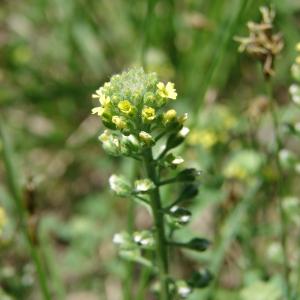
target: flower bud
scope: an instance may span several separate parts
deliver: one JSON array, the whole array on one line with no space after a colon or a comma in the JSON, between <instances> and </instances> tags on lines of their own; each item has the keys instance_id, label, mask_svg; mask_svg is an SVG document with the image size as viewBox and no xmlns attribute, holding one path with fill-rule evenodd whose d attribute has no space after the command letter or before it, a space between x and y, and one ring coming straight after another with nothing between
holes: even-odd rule
<instances>
[{"instance_id":1,"label":"flower bud","mask_svg":"<svg viewBox=\"0 0 300 300\"><path fill-rule=\"evenodd\" d=\"M142 114L143 120L147 122L147 121L151 121L155 119L156 116L155 109L151 108L153 107L144 106L144 108L142 110Z\"/></svg>"},{"instance_id":2,"label":"flower bud","mask_svg":"<svg viewBox=\"0 0 300 300\"><path fill-rule=\"evenodd\" d=\"M174 121L176 117L177 113L176 110L172 109L169 110L163 114L163 124L166 125Z\"/></svg>"},{"instance_id":3,"label":"flower bud","mask_svg":"<svg viewBox=\"0 0 300 300\"><path fill-rule=\"evenodd\" d=\"M191 130L187 127L183 127L178 133L178 137L179 136L183 138L185 138L188 134L190 131Z\"/></svg>"},{"instance_id":4,"label":"flower bud","mask_svg":"<svg viewBox=\"0 0 300 300\"><path fill-rule=\"evenodd\" d=\"M153 249L154 245L154 238L152 232L151 232L147 230L142 230L144 231L134 232L133 237L134 242L138 244L140 246L145 249Z\"/></svg>"},{"instance_id":5,"label":"flower bud","mask_svg":"<svg viewBox=\"0 0 300 300\"><path fill-rule=\"evenodd\" d=\"M292 84L289 89L290 94L294 103L298 105L300 105L300 86L296 84Z\"/></svg>"},{"instance_id":6,"label":"flower bud","mask_svg":"<svg viewBox=\"0 0 300 300\"><path fill-rule=\"evenodd\" d=\"M122 129L121 130L126 128L127 126L127 124L124 118L117 116L113 116L112 118L112 122L115 124L118 129Z\"/></svg>"},{"instance_id":7,"label":"flower bud","mask_svg":"<svg viewBox=\"0 0 300 300\"><path fill-rule=\"evenodd\" d=\"M176 167L184 162L184 159L180 156L176 156L172 153L170 153L165 157L164 162L163 160L165 166L173 168L177 168Z\"/></svg>"},{"instance_id":8,"label":"flower bud","mask_svg":"<svg viewBox=\"0 0 300 300\"><path fill-rule=\"evenodd\" d=\"M139 133L139 137L142 142L146 145L148 146L154 144L154 140L152 136L148 133L144 131L142 131Z\"/></svg>"},{"instance_id":9,"label":"flower bud","mask_svg":"<svg viewBox=\"0 0 300 300\"><path fill-rule=\"evenodd\" d=\"M118 176L114 174L115 175L110 176L109 180L110 188L119 196L125 197L130 195L132 191L132 188L130 184L124 176Z\"/></svg>"},{"instance_id":10,"label":"flower bud","mask_svg":"<svg viewBox=\"0 0 300 300\"><path fill-rule=\"evenodd\" d=\"M141 147L139 142L135 136L131 134L127 136L122 135L122 143L123 143L125 147L127 147L129 151L128 151L130 155L130 152L134 152L135 153L139 152L139 151Z\"/></svg>"},{"instance_id":11,"label":"flower bud","mask_svg":"<svg viewBox=\"0 0 300 300\"><path fill-rule=\"evenodd\" d=\"M187 224L190 220L192 215L190 211L184 208L179 207L177 206L173 206L170 211L169 214L169 215L171 218L171 222L175 227L179 227Z\"/></svg>"},{"instance_id":12,"label":"flower bud","mask_svg":"<svg viewBox=\"0 0 300 300\"><path fill-rule=\"evenodd\" d=\"M148 192L150 190L155 188L155 186L153 182L149 179L145 178L147 179L136 180L134 184L135 186L135 191L138 192Z\"/></svg>"},{"instance_id":13,"label":"flower bud","mask_svg":"<svg viewBox=\"0 0 300 300\"><path fill-rule=\"evenodd\" d=\"M128 115L132 115L134 112L134 108L132 104L127 100L123 100L118 103L118 107L121 112Z\"/></svg>"},{"instance_id":14,"label":"flower bud","mask_svg":"<svg viewBox=\"0 0 300 300\"><path fill-rule=\"evenodd\" d=\"M192 292L192 288L185 282L187 281L179 280L175 282L176 294L177 292L178 296L182 298L182 299L186 299Z\"/></svg>"}]
</instances>

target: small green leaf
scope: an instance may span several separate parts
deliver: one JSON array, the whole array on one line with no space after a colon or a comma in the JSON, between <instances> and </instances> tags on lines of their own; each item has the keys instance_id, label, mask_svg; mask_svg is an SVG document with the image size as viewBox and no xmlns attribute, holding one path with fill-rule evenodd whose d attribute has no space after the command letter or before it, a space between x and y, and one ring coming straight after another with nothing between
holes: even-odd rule
<instances>
[{"instance_id":1,"label":"small green leaf","mask_svg":"<svg viewBox=\"0 0 300 300\"><path fill-rule=\"evenodd\" d=\"M131 236L126 232L122 232L120 233L116 233L113 237L113 243L117 245L121 248L126 249L130 249L134 247Z\"/></svg>"}]
</instances>

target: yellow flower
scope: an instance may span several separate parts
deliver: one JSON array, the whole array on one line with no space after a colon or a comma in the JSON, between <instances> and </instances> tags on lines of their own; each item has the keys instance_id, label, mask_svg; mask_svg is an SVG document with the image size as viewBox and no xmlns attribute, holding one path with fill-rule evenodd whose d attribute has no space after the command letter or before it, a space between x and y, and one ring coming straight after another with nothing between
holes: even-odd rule
<instances>
[{"instance_id":1,"label":"yellow flower","mask_svg":"<svg viewBox=\"0 0 300 300\"><path fill-rule=\"evenodd\" d=\"M101 87L97 90L96 90L95 94L92 94L92 98L97 99L99 99L102 95L103 91L103 87Z\"/></svg>"},{"instance_id":2,"label":"yellow flower","mask_svg":"<svg viewBox=\"0 0 300 300\"><path fill-rule=\"evenodd\" d=\"M2 232L3 228L7 221L5 210L0 206L0 233Z\"/></svg>"},{"instance_id":3,"label":"yellow flower","mask_svg":"<svg viewBox=\"0 0 300 300\"><path fill-rule=\"evenodd\" d=\"M132 104L127 100L123 100L118 103L118 107L122 113L129 114L131 114L132 113L134 108Z\"/></svg>"},{"instance_id":4,"label":"yellow flower","mask_svg":"<svg viewBox=\"0 0 300 300\"><path fill-rule=\"evenodd\" d=\"M96 90L95 94L92 95L92 98L97 99L98 99L101 105L104 106L105 106L110 103L110 98L109 96L105 96L105 94L103 92L103 87L101 87L97 90Z\"/></svg>"},{"instance_id":5,"label":"yellow flower","mask_svg":"<svg viewBox=\"0 0 300 300\"><path fill-rule=\"evenodd\" d=\"M151 135L148 133L144 131L141 131L139 134L139 136L140 140L146 144L150 144L154 141Z\"/></svg>"},{"instance_id":6,"label":"yellow flower","mask_svg":"<svg viewBox=\"0 0 300 300\"><path fill-rule=\"evenodd\" d=\"M96 107L92 109L92 114L97 114L98 116L102 116L104 112L105 109L102 107Z\"/></svg>"},{"instance_id":7,"label":"yellow flower","mask_svg":"<svg viewBox=\"0 0 300 300\"><path fill-rule=\"evenodd\" d=\"M158 90L158 94L163 98L176 99L177 95L176 91L174 87L174 83L168 82L166 86L163 82L159 82L157 85Z\"/></svg>"},{"instance_id":8,"label":"yellow flower","mask_svg":"<svg viewBox=\"0 0 300 300\"><path fill-rule=\"evenodd\" d=\"M296 59L296 63L299 64L300 64L300 56L297 56Z\"/></svg>"},{"instance_id":9,"label":"yellow flower","mask_svg":"<svg viewBox=\"0 0 300 300\"><path fill-rule=\"evenodd\" d=\"M151 108L153 107L144 106L144 108L142 110L142 115L143 119L148 120L146 121L151 121L155 119L156 115L155 113L155 109Z\"/></svg>"},{"instance_id":10,"label":"yellow flower","mask_svg":"<svg viewBox=\"0 0 300 300\"><path fill-rule=\"evenodd\" d=\"M163 123L166 124L172 121L176 118L177 112L175 111L177 110L171 109L169 110L163 114Z\"/></svg>"},{"instance_id":11,"label":"yellow flower","mask_svg":"<svg viewBox=\"0 0 300 300\"><path fill-rule=\"evenodd\" d=\"M296 44L296 50L300 52L300 42Z\"/></svg>"},{"instance_id":12,"label":"yellow flower","mask_svg":"<svg viewBox=\"0 0 300 300\"><path fill-rule=\"evenodd\" d=\"M123 129L127 127L126 120L125 122L124 118L117 116L113 116L112 118L112 122L115 124L118 129Z\"/></svg>"},{"instance_id":13,"label":"yellow flower","mask_svg":"<svg viewBox=\"0 0 300 300\"><path fill-rule=\"evenodd\" d=\"M110 103L110 98L109 96L105 96L103 93L99 99L99 103L100 101L101 105L105 107L106 106Z\"/></svg>"}]
</instances>

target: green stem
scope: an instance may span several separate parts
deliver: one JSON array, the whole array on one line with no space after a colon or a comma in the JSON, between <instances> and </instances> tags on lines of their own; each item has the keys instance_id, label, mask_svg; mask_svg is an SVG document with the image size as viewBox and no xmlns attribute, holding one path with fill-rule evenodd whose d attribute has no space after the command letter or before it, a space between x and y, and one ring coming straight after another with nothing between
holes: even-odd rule
<instances>
[{"instance_id":1,"label":"green stem","mask_svg":"<svg viewBox=\"0 0 300 300\"><path fill-rule=\"evenodd\" d=\"M134 278L133 274L134 268L134 263L130 261L126 262L126 277L125 277L123 285L124 285L123 292L123 299L126 300L131 300L133 299L132 290L132 285ZM127 230L129 234L133 234L134 228L134 224L135 206L136 208L135 202L132 198L129 203L127 214ZM138 172L138 165L136 161L128 160L126 160L122 167L123 170L130 170L130 173L126 172L128 174L129 178L133 180L136 176ZM137 198L137 195L132 196Z\"/></svg>"},{"instance_id":2,"label":"green stem","mask_svg":"<svg viewBox=\"0 0 300 300\"><path fill-rule=\"evenodd\" d=\"M274 129L276 146L275 153L275 160L277 169L280 177L279 180L280 181L277 185L277 190L278 194L276 198L277 199L277 203L280 219L280 240L283 253L283 261L284 275L286 294L286 299L290 300L291 294L289 280L289 265L288 261L287 240L288 235L287 230L287 222L286 217L284 211L282 200L283 192L283 188L285 184L282 180L285 176L284 172L282 169L279 159L279 153L282 146L283 145L280 137L279 130L279 123L276 112L276 103L273 97L272 87L272 83L270 79L268 81L266 78L266 83L267 93L269 98L270 104L270 111L272 118L273 127Z\"/></svg>"},{"instance_id":3,"label":"green stem","mask_svg":"<svg viewBox=\"0 0 300 300\"><path fill-rule=\"evenodd\" d=\"M150 276L152 272L151 268L144 267L141 274L140 279L140 280L137 292L136 300L144 300L145 298L145 289L149 280Z\"/></svg>"},{"instance_id":4,"label":"green stem","mask_svg":"<svg viewBox=\"0 0 300 300\"><path fill-rule=\"evenodd\" d=\"M39 283L44 300L49 300L51 299L46 276L42 262L39 254L38 249L31 239L27 224L27 213L22 201L21 190L17 181L18 176L17 176L13 162L12 153L12 148L9 142L8 137L4 129L2 124L0 122L0 134L3 144L3 153L5 166L7 174L7 178L9 187L15 203L16 209L20 223L20 228L25 238L29 248L30 254L36 270Z\"/></svg>"},{"instance_id":5,"label":"green stem","mask_svg":"<svg viewBox=\"0 0 300 300\"><path fill-rule=\"evenodd\" d=\"M157 259L159 272L160 288L160 300L170 300L170 297L168 285L168 250L165 233L164 214L162 210L162 206L161 201L159 188L157 184L159 180L152 153L152 149L147 149L144 154L144 162L146 170L148 176L156 185L155 189L151 190L150 196L151 198L151 205L154 221L155 228L156 252Z\"/></svg>"}]
</instances>

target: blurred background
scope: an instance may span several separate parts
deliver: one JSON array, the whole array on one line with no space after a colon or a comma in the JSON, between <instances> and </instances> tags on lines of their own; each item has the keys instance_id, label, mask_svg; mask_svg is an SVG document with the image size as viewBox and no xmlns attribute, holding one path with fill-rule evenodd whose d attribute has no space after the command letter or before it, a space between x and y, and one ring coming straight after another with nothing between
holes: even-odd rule
<instances>
[{"instance_id":1,"label":"blurred background","mask_svg":"<svg viewBox=\"0 0 300 300\"><path fill-rule=\"evenodd\" d=\"M178 234L185 238L195 233L212 240L212 247L204 254L197 254L186 251L176 253L173 269L176 274L187 274L193 267L208 266L216 276L211 288L193 293L190 299L202 299L281 300L282 258L279 237L280 226L273 187L281 183L274 165L268 162L269 153L274 149L272 126L267 108L266 91L260 65L244 54L237 53L238 44L233 37L248 35L246 24L249 20L260 21L259 6L272 4L276 12L275 28L283 34L285 47L276 61L276 74L272 80L281 122L299 119L299 114L289 98L288 89L292 82L290 68L296 56L295 45L300 39L300 3L296 0L281 1L241 0L224 1L170 0L92 0L88 1L78 0L2 0L0 6L0 119L7 138L0 141L0 204L6 212L6 222L0 238L0 299L42 299L28 248L21 234L4 152L7 147L14 171L14 183L33 208L32 233L36 235L38 223L38 246L44 258L54 299L85 300L103 299L122 300L128 275L126 263L118 258L112 239L113 233L126 229L128 225L127 214L131 202L113 196L108 189L108 178L112 173L133 170L130 162L111 157L104 153L97 138L103 129L97 117L89 115L94 105L91 94L114 74L133 66L142 66L148 71L156 71L162 80L175 82L179 97L175 104L180 112L189 112L189 123L192 128L185 151L186 165L200 168L203 172L199 195L191 203L193 215L190 225ZM291 281L296 287L299 279L299 211L297 173L286 177L284 183L289 211L289 253L291 268ZM136 208L135 228L147 228L151 220L144 210ZM288 137L285 147L299 152L299 143ZM132 273L135 279L133 286L139 277L139 269L134 267ZM257 296L257 290L266 291L264 295ZM145 299L153 299L150 293Z\"/></svg>"}]
</instances>

